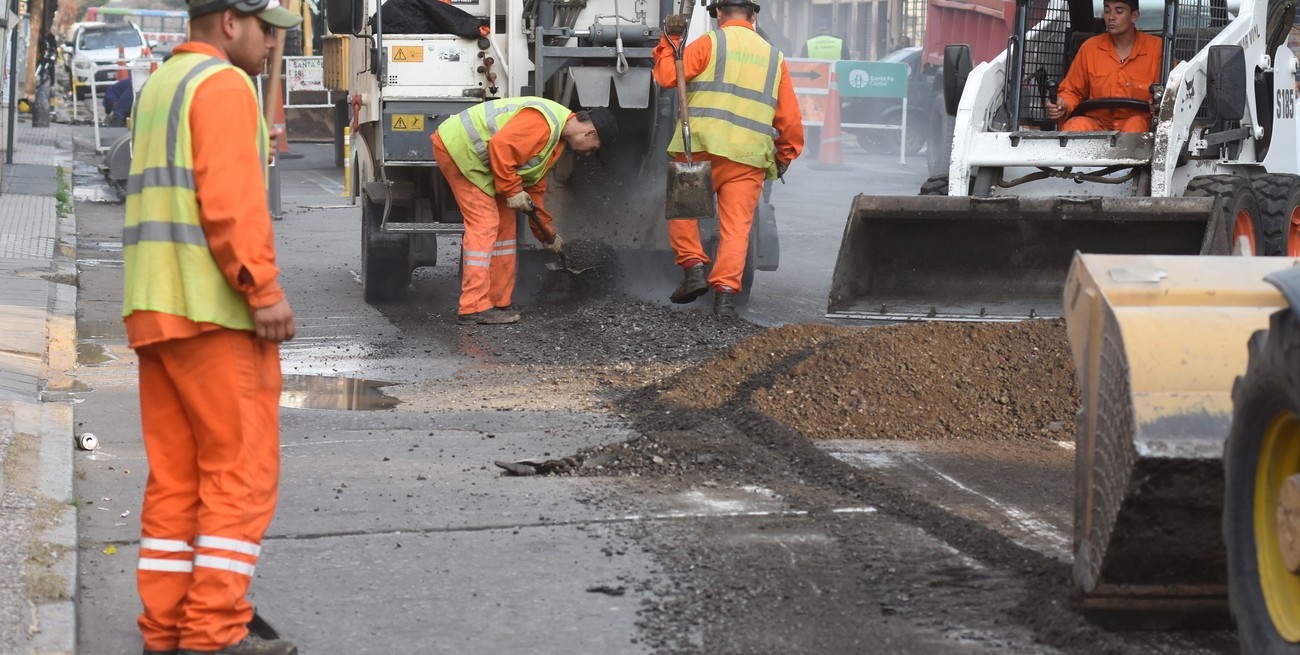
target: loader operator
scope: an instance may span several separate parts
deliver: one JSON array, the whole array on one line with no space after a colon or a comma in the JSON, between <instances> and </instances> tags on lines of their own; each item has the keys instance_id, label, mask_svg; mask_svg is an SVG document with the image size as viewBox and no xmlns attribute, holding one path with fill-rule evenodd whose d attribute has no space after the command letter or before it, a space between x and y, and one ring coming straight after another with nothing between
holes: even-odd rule
<instances>
[{"instance_id":1,"label":"loader operator","mask_svg":"<svg viewBox=\"0 0 1300 655\"><path fill-rule=\"evenodd\" d=\"M1150 86L1160 80L1162 39L1137 30L1136 24L1140 14L1138 0L1105 0L1103 4L1104 33L1088 39L1080 48L1065 78L1059 86L1057 102L1046 104L1048 117L1058 121L1066 117L1084 100L1092 98L1131 98L1151 102ZM1152 111L1129 108L1115 109L1097 109L1086 114L1065 119L1062 131L1098 131L1147 132L1150 128Z\"/></svg>"},{"instance_id":2,"label":"loader operator","mask_svg":"<svg viewBox=\"0 0 1300 655\"><path fill-rule=\"evenodd\" d=\"M684 272L684 282L669 296L673 303L691 303L711 288L715 291L714 314L725 317L737 317L734 296L741 288L754 212L762 192L764 180L779 178L802 150L804 136L799 107L783 55L754 31L754 20L760 8L750 0L714 0L708 7L720 27L687 45L682 54L692 134L692 150L711 162L714 189L717 200L721 237L712 271L706 281L705 266L711 262L702 247L697 219L669 220L671 245ZM675 88L677 79L673 47L683 36L689 18L683 14L666 17L664 35L655 49L654 79L664 88ZM685 161L680 124L667 151L679 161Z\"/></svg>"},{"instance_id":3,"label":"loader operator","mask_svg":"<svg viewBox=\"0 0 1300 655\"><path fill-rule=\"evenodd\" d=\"M274 0L189 0L191 41L180 45L142 89L133 112L133 159L128 180L123 240L125 267L123 314L130 346L137 351L143 437L150 469L143 500L137 579L143 610L138 619L145 655L296 655L298 649L287 640L266 640L248 632L254 609L246 596L277 501L280 461L278 406L282 383L278 344L295 336L294 315L279 283L266 187L270 138L250 75L260 74L276 41L276 30L296 26L302 21Z\"/></svg>"},{"instance_id":4,"label":"loader operator","mask_svg":"<svg viewBox=\"0 0 1300 655\"><path fill-rule=\"evenodd\" d=\"M547 174L567 146L582 157L614 142L618 132L614 115L606 108L575 112L558 103L538 97L517 97L490 101L476 105L444 121L431 138L435 159L450 187L464 217L462 292L459 302L458 322L463 325L516 323L521 315L511 307L516 265L516 212L536 211L539 222L549 226L553 219L543 206ZM529 222L534 235L548 252L559 253L564 242L557 232L551 242Z\"/></svg>"}]
</instances>

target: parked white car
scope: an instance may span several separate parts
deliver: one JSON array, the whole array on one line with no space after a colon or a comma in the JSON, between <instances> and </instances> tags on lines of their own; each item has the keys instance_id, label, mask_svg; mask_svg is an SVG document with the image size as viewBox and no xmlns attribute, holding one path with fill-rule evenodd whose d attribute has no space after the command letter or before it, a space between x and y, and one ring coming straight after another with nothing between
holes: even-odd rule
<instances>
[{"instance_id":1,"label":"parked white car","mask_svg":"<svg viewBox=\"0 0 1300 655\"><path fill-rule=\"evenodd\" d=\"M93 23L79 27L70 45L70 76L78 99L89 94L92 72L98 87L96 92L102 95L104 89L116 79L116 71L110 69L93 72L95 66L116 64L121 56L128 63L141 57L147 44L142 32L133 24L117 23L113 24Z\"/></svg>"}]
</instances>

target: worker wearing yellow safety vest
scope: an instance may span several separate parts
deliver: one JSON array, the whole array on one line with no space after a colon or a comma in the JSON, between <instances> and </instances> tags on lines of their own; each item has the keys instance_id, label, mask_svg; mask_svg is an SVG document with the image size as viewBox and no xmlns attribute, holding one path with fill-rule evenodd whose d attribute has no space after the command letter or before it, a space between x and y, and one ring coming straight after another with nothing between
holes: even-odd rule
<instances>
[{"instance_id":1,"label":"worker wearing yellow safety vest","mask_svg":"<svg viewBox=\"0 0 1300 655\"><path fill-rule=\"evenodd\" d=\"M618 132L614 115L605 108L574 112L560 104L540 97L517 97L489 101L472 107L444 121L431 138L435 160L448 183L464 218L462 289L458 311L460 325L515 323L520 317L512 305L517 244L515 212L535 212L545 231L530 223L530 229L547 250L559 253L564 240L550 228L552 218L541 203L546 190L545 177L567 146L580 156L590 154L614 141Z\"/></svg>"},{"instance_id":2,"label":"worker wearing yellow safety vest","mask_svg":"<svg viewBox=\"0 0 1300 655\"><path fill-rule=\"evenodd\" d=\"M754 21L760 7L750 0L716 0L707 7L720 26L684 47L682 61L686 81L693 150L711 163L721 232L714 265L706 280L704 268L711 261L702 248L697 219L670 220L670 238L677 264L684 269L684 281L669 297L673 303L691 303L711 288L715 291L714 314L724 317L738 316L733 297L741 288L753 216L766 179L779 178L802 150L804 134L798 104L783 55L755 32ZM673 44L681 39L689 19L682 14L666 17L664 35L655 49L654 79L665 88L675 88L677 80ZM685 161L680 124L667 151L679 161Z\"/></svg>"},{"instance_id":3,"label":"worker wearing yellow safety vest","mask_svg":"<svg viewBox=\"0 0 1300 655\"><path fill-rule=\"evenodd\" d=\"M837 60L842 59L843 45L842 39L830 35L830 26L824 23L818 25L817 35L806 42L803 55L808 58Z\"/></svg>"},{"instance_id":4,"label":"worker wearing yellow safety vest","mask_svg":"<svg viewBox=\"0 0 1300 655\"><path fill-rule=\"evenodd\" d=\"M260 73L276 40L276 29L296 26L301 20L272 0L190 0L190 37L143 87L133 113L133 158L127 183L126 220L123 236L125 275L123 314L130 346L137 350L143 438L150 469L143 502L137 580L144 611L138 618L146 655L296 655L298 649L286 640L265 640L248 632L254 611L246 595L277 500L279 477L278 407L281 378L278 344L295 336L294 316L279 284L266 188L269 136L250 76Z\"/></svg>"}]
</instances>

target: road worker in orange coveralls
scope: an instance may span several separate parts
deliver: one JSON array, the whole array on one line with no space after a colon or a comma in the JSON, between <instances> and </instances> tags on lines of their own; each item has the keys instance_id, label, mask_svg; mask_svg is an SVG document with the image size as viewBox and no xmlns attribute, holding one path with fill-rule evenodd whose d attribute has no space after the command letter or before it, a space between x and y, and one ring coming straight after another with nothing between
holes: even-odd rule
<instances>
[{"instance_id":1,"label":"road worker in orange coveralls","mask_svg":"<svg viewBox=\"0 0 1300 655\"><path fill-rule=\"evenodd\" d=\"M1081 46L1065 78L1059 86L1057 102L1047 104L1048 117L1059 121L1068 116L1083 100L1101 98L1131 98L1151 103L1150 86L1160 80L1162 39L1137 30L1136 24L1140 14L1137 0L1104 0L1103 15L1106 32L1089 39ZM1065 120L1062 131L1103 131L1149 132L1152 112L1133 108L1116 109L1097 109Z\"/></svg>"},{"instance_id":2,"label":"road worker in orange coveralls","mask_svg":"<svg viewBox=\"0 0 1300 655\"><path fill-rule=\"evenodd\" d=\"M521 317L512 306L517 246L515 212L534 212L553 239L529 223L534 235L548 252L560 253L564 240L550 228L552 218L542 205L547 175L567 146L582 157L612 144L619 134L615 117L607 108L575 112L558 103L537 96L490 100L444 120L432 137L434 158L450 186L464 217L462 290L458 310L458 323L463 325L516 323Z\"/></svg>"},{"instance_id":3,"label":"road worker in orange coveralls","mask_svg":"<svg viewBox=\"0 0 1300 655\"><path fill-rule=\"evenodd\" d=\"M278 403L282 383L278 344L295 337L294 315L279 283L266 187L270 136L250 76L261 72L276 41L276 29L296 26L301 20L274 0L189 0L191 41L180 45L143 88L133 110L133 159L127 184L126 221L123 236L125 276L123 313L130 345L138 355L143 438L150 469L143 502L137 579L144 610L138 620L146 655L296 655L298 649L286 640L265 640L248 632L253 609L246 595L276 503L279 479Z\"/></svg>"},{"instance_id":4,"label":"road worker in orange coveralls","mask_svg":"<svg viewBox=\"0 0 1300 655\"><path fill-rule=\"evenodd\" d=\"M754 22L760 6L750 0L715 0L708 8L720 27L687 45L683 53L692 138L692 150L712 163L713 184L717 199L721 238L712 270L706 282L704 267L711 262L702 245L696 219L670 216L670 238L677 264L684 269L684 281L670 296L672 303L691 303L711 288L715 291L714 314L724 317L738 316L733 297L741 288L751 225L765 179L778 179L802 150L804 134L798 104L783 55L755 32ZM667 16L663 37L655 49L654 79L664 88L676 88L677 80L673 47L683 36L689 18L683 14ZM679 161L685 161L680 124L667 151Z\"/></svg>"}]
</instances>

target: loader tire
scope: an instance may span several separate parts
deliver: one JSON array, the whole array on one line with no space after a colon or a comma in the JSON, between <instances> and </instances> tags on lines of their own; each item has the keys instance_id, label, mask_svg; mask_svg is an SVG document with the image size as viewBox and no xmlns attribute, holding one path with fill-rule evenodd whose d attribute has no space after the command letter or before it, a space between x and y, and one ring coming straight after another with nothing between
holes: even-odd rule
<instances>
[{"instance_id":1,"label":"loader tire","mask_svg":"<svg viewBox=\"0 0 1300 655\"><path fill-rule=\"evenodd\" d=\"M401 296L410 284L412 269L409 259L409 234L386 234L380 231L384 204L371 201L362 194L362 270L361 275L364 301L372 303L395 299Z\"/></svg>"},{"instance_id":2,"label":"loader tire","mask_svg":"<svg viewBox=\"0 0 1300 655\"><path fill-rule=\"evenodd\" d=\"M1300 256L1300 213L1300 176L1289 174L1262 174L1254 178L1253 183L1261 211L1263 225L1262 254L1268 256Z\"/></svg>"},{"instance_id":3,"label":"loader tire","mask_svg":"<svg viewBox=\"0 0 1300 655\"><path fill-rule=\"evenodd\" d=\"M945 173L943 174L933 175L926 180L921 186L918 195L923 196L948 196L949 175Z\"/></svg>"},{"instance_id":4,"label":"loader tire","mask_svg":"<svg viewBox=\"0 0 1300 655\"><path fill-rule=\"evenodd\" d=\"M1286 309L1272 315L1269 331L1256 331L1249 341L1249 364L1245 375L1237 378L1233 390L1234 411L1231 430L1224 448L1225 487L1223 533L1227 554L1229 598L1243 655L1300 655L1300 576L1288 569L1278 537L1282 527L1278 516L1283 481L1300 472L1300 328L1294 310Z\"/></svg>"},{"instance_id":5,"label":"loader tire","mask_svg":"<svg viewBox=\"0 0 1300 655\"><path fill-rule=\"evenodd\" d=\"M1262 249L1264 229L1260 207L1253 187L1249 179L1236 175L1205 175L1192 178L1184 191L1184 197L1216 197L1225 200L1217 206L1219 215L1212 218L1213 224L1221 226L1223 231L1215 240L1217 247L1212 247L1210 252L1201 254L1222 255L1234 253L1238 237L1244 236L1249 240L1250 254L1255 255L1263 254Z\"/></svg>"}]
</instances>

